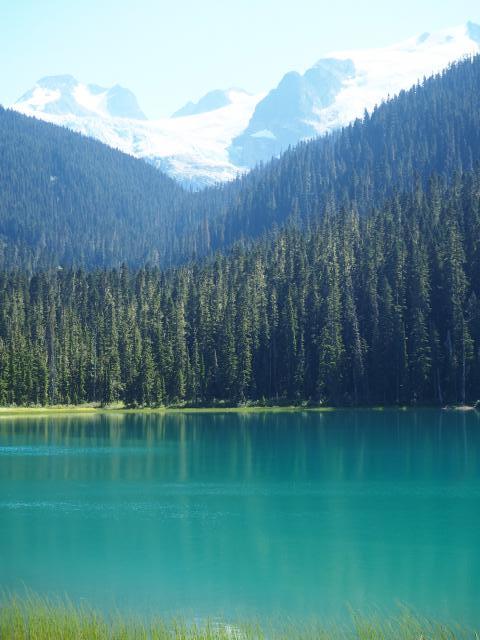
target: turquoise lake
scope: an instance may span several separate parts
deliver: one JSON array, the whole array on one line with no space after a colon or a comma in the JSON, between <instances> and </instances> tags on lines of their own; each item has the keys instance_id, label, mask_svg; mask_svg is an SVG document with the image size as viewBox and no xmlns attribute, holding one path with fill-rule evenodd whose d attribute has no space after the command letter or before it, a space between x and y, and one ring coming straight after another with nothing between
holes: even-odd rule
<instances>
[{"instance_id":1,"label":"turquoise lake","mask_svg":"<svg viewBox=\"0 0 480 640\"><path fill-rule=\"evenodd\" d=\"M67 595L75 602L147 615L176 614L194 618L319 617L337 620L347 617L349 606L364 612L390 612L403 602L422 614L480 624L480 414L426 410L353 411L239 414L135 414L0 419L0 587L21 592L25 587L43 595Z\"/></svg>"}]
</instances>

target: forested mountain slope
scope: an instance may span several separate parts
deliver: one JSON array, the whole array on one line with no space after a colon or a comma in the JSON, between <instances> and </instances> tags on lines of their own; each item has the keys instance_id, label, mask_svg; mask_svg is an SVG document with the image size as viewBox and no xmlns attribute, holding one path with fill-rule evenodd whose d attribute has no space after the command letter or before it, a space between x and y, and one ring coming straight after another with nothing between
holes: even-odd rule
<instances>
[{"instance_id":1,"label":"forested mountain slope","mask_svg":"<svg viewBox=\"0 0 480 640\"><path fill-rule=\"evenodd\" d=\"M369 215L334 207L306 232L293 225L249 248L237 246L229 256L219 254L203 263L164 272L155 269L100 271L56 270L38 275L0 274L0 404L104 402L123 400L129 404L198 403L258 401L293 402L308 400L333 404L462 402L479 398L480 383L480 171L456 176L451 186L435 178L425 192L419 181L410 196L395 197Z\"/></svg>"},{"instance_id":2,"label":"forested mountain slope","mask_svg":"<svg viewBox=\"0 0 480 640\"><path fill-rule=\"evenodd\" d=\"M421 85L376 108L372 114L340 131L311 142L301 144L288 151L277 160L255 170L241 180L236 201L210 223L209 245L218 248L233 241L241 234L253 238L275 224L280 224L292 215L302 219L319 218L329 206L355 206L361 214L382 203L396 191L409 192L419 177L425 183L433 173L449 179L455 171L469 171L480 163L480 56L455 64L442 74L428 79Z\"/></svg>"},{"instance_id":3,"label":"forested mountain slope","mask_svg":"<svg viewBox=\"0 0 480 640\"><path fill-rule=\"evenodd\" d=\"M301 221L317 221L327 210L339 207L354 208L362 215L397 191L409 193L418 179L423 183L434 173L449 180L455 171L470 171L480 162L480 56L454 65L446 72L378 107L372 114L337 133L295 147L279 158L230 184L191 194L143 163L79 135L8 111L0 111L0 267L35 269L39 267L81 265L88 268L115 266L125 262L132 266L177 264L230 246L240 239L253 239L285 223L291 216Z\"/></svg>"},{"instance_id":4,"label":"forested mountain slope","mask_svg":"<svg viewBox=\"0 0 480 640\"><path fill-rule=\"evenodd\" d=\"M175 203L183 200L185 193L176 182L147 165L89 138L8 110L0 110L0 264L4 267L18 266L32 269L48 265L83 264L87 266L115 264L124 259L139 262L155 259L153 237L173 235Z\"/></svg>"}]
</instances>

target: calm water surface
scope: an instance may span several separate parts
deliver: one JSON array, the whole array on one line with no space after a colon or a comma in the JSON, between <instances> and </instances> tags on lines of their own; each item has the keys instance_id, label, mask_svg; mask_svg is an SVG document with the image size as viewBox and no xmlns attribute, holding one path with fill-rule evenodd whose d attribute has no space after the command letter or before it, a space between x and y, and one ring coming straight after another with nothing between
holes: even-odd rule
<instances>
[{"instance_id":1,"label":"calm water surface","mask_svg":"<svg viewBox=\"0 0 480 640\"><path fill-rule=\"evenodd\" d=\"M26 586L42 594L62 594L106 608L114 606L134 612L223 617L325 616L335 620L346 614L348 605L364 610L394 608L398 602L407 603L423 613L480 624L480 415L421 409L417 411L343 411L323 413L132 415L0 419L0 586L20 590Z\"/></svg>"}]
</instances>

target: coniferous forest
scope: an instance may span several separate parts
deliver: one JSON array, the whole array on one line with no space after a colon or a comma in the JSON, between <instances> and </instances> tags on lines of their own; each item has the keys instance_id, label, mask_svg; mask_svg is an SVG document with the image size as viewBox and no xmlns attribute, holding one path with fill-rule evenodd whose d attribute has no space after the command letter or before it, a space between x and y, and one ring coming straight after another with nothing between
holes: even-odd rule
<instances>
[{"instance_id":1,"label":"coniferous forest","mask_svg":"<svg viewBox=\"0 0 480 640\"><path fill-rule=\"evenodd\" d=\"M123 401L128 405L243 403L247 401L277 403L374 404L470 402L480 396L480 57L460 63L385 104L341 132L301 145L229 185L189 194L153 168L76 134L5 111L0 114L0 266L0 405Z\"/></svg>"},{"instance_id":2,"label":"coniferous forest","mask_svg":"<svg viewBox=\"0 0 480 640\"><path fill-rule=\"evenodd\" d=\"M227 257L219 254L200 265L195 264L163 272L155 268L130 271L126 266L110 271L57 270L30 276L19 273L3 274L0 280L0 404L110 402L121 400L130 405L259 401L296 402L307 400L332 404L464 402L478 398L480 381L480 172L456 176L451 187L434 178L426 191L419 184L412 195L392 198L384 207L363 218L356 211L328 211L319 223L305 231L294 225L252 247L237 246Z\"/></svg>"}]
</instances>

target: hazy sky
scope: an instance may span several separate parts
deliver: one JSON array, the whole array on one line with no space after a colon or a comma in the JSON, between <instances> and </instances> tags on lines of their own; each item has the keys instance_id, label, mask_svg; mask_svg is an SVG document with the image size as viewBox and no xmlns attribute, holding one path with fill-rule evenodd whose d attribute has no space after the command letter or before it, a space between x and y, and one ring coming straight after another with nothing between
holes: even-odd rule
<instances>
[{"instance_id":1,"label":"hazy sky","mask_svg":"<svg viewBox=\"0 0 480 640\"><path fill-rule=\"evenodd\" d=\"M81 81L108 86L118 83L134 91L142 108L150 118L168 115L189 100L198 98L209 90L236 86L254 92L270 89L289 69L304 70L329 50L387 45L416 34L456 25L470 20L480 23L480 4L478 0L317 0L0 0L0 102L9 106L42 76L69 73Z\"/></svg>"}]
</instances>

